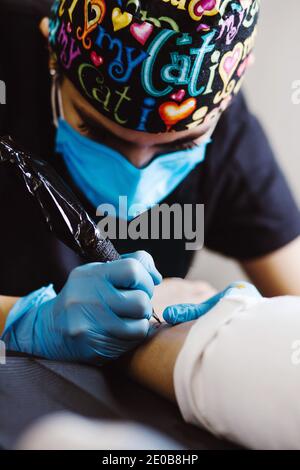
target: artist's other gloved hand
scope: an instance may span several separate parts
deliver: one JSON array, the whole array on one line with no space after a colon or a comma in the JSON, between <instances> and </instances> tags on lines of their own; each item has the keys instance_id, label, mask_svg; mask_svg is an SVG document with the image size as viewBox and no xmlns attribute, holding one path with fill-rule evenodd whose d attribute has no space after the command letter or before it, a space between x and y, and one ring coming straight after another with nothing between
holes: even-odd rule
<instances>
[{"instance_id":1,"label":"artist's other gloved hand","mask_svg":"<svg viewBox=\"0 0 300 470\"><path fill-rule=\"evenodd\" d=\"M243 295L253 297L261 297L261 295L254 285L247 282L242 281L240 282L235 282L231 284L225 289L207 300L199 304L183 304L171 306L164 310L163 317L166 322L172 325L191 321L199 318L209 312L222 298L237 295Z\"/></svg>"},{"instance_id":2,"label":"artist's other gloved hand","mask_svg":"<svg viewBox=\"0 0 300 470\"><path fill-rule=\"evenodd\" d=\"M71 273L67 282L61 292L57 296L51 285L19 300L9 314L2 338L6 343L9 350L23 352L49 359L86 362L101 364L108 360L113 360L137 346L147 336L149 328L149 320L152 314L151 300L154 288L162 279L154 264L152 257L145 252L139 252L130 255L126 255L120 260L109 263L92 263L77 268Z\"/></svg>"}]
</instances>

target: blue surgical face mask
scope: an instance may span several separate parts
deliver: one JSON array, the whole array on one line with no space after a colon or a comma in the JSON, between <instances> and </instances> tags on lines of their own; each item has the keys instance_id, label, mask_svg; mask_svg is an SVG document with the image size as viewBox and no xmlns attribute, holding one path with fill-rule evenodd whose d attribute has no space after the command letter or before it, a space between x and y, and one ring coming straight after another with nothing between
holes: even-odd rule
<instances>
[{"instance_id":1,"label":"blue surgical face mask","mask_svg":"<svg viewBox=\"0 0 300 470\"><path fill-rule=\"evenodd\" d=\"M119 217L130 219L142 212L151 208L165 199L205 157L206 149L209 140L199 146L189 150L178 151L158 156L145 167L140 169L131 164L122 154L107 146L93 141L78 133L64 120L60 118L58 124L56 143L56 151L61 154L68 170L74 182L95 208L106 203L113 206ZM119 210L120 196L126 197L127 206L130 211Z\"/></svg>"}]
</instances>

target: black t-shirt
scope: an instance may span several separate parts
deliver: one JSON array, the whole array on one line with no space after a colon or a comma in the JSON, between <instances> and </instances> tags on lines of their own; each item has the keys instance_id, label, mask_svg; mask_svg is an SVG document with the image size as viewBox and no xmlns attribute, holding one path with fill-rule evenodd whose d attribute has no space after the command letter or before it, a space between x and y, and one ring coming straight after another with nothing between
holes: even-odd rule
<instances>
[{"instance_id":1,"label":"black t-shirt","mask_svg":"<svg viewBox=\"0 0 300 470\"><path fill-rule=\"evenodd\" d=\"M241 93L221 118L213 136L213 141L208 147L205 162L197 166L164 202L186 204L205 203L205 247L239 260L249 259L265 255L285 245L300 234L300 221L299 212L284 177L275 160L268 141L260 124L250 112ZM0 133L12 135L29 150L51 162L68 181L69 177L60 159L54 156L55 129L52 125L47 47L38 30L38 21L42 14L47 13L51 2L47 0L33 1L1 0L0 29L0 79L5 80L7 88L7 105L0 107ZM60 290L72 268L81 263L81 259L58 241L45 227L39 210L12 169L2 163L0 167L0 211L1 221L0 244L0 290L2 294L23 295L51 282ZM120 240L115 243L118 250L122 253L145 249L153 255L158 267L164 276L185 276L190 266L194 253L185 250L186 239L180 240ZM91 208L85 200L86 208L94 215Z\"/></svg>"}]
</instances>

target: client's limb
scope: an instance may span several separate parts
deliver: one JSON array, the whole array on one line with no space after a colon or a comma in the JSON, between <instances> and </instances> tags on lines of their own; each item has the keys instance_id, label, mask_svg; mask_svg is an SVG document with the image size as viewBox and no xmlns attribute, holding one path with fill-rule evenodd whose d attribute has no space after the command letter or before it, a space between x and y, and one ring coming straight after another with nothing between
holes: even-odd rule
<instances>
[{"instance_id":1,"label":"client's limb","mask_svg":"<svg viewBox=\"0 0 300 470\"><path fill-rule=\"evenodd\" d=\"M221 438L225 438L249 448L268 449L300 449L300 402L298 398L300 387L300 299L296 297L285 297L270 299L245 297L241 294L222 299L210 312L193 323L180 325L172 328L162 327L158 334L134 353L129 366L131 374L139 381L167 397L176 400L183 416L186 421L205 428Z\"/></svg>"},{"instance_id":2,"label":"client's limb","mask_svg":"<svg viewBox=\"0 0 300 470\"><path fill-rule=\"evenodd\" d=\"M195 321L186 321L188 311L185 316L185 322L179 324L172 328L165 323L158 329L157 334L152 337L150 341L142 344L132 355L129 364L129 370L132 376L140 382L169 399L176 401L173 380L173 374L176 360L183 345ZM215 295L216 291L213 287L206 283L201 281L194 281L172 278L163 281L160 286L156 287L153 302L155 310L162 316L162 312L166 308L174 310L174 307L167 307L176 304L185 304L191 306L191 304L200 304L202 308L212 295L220 301L221 295ZM254 286L247 285L247 295L252 295L257 292ZM212 308L215 305L209 300L207 310ZM231 289L227 289L223 291L229 293ZM241 283L235 283L240 286Z\"/></svg>"},{"instance_id":3,"label":"client's limb","mask_svg":"<svg viewBox=\"0 0 300 470\"><path fill-rule=\"evenodd\" d=\"M138 380L148 387L153 389L171 400L175 400L175 396L173 384L173 371L176 359L189 331L194 323L190 322L179 325L172 329L165 324L162 325L156 335L149 341L143 344L133 355L129 364L130 373ZM153 302L155 312L161 316L165 308L174 303L199 303L204 301L216 293L215 289L204 281L194 281L177 278L164 279L160 285L156 287Z\"/></svg>"},{"instance_id":4,"label":"client's limb","mask_svg":"<svg viewBox=\"0 0 300 470\"><path fill-rule=\"evenodd\" d=\"M171 400L176 402L173 379L174 369L176 360L190 330L195 322L179 324L175 327L170 327L164 323L159 329L157 333L148 341L140 346L133 354L128 364L129 373L139 382Z\"/></svg>"}]
</instances>

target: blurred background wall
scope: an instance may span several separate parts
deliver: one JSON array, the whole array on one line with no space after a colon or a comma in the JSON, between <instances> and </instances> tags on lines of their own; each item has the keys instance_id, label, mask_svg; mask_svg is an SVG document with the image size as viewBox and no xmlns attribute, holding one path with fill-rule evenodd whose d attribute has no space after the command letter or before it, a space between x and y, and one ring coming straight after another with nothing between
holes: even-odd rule
<instances>
[{"instance_id":1,"label":"blurred background wall","mask_svg":"<svg viewBox=\"0 0 300 470\"><path fill-rule=\"evenodd\" d=\"M260 21L260 29L256 49L256 63L248 73L244 89L247 95L249 104L252 110L260 119L268 135L277 157L300 205L300 104L296 105L292 102L292 83L300 79L300 0L262 0L262 9ZM218 288L225 287L230 281L246 278L236 263L202 249L197 256L189 277L207 280Z\"/></svg>"}]
</instances>

